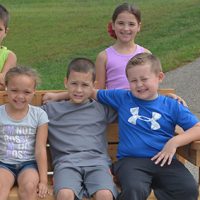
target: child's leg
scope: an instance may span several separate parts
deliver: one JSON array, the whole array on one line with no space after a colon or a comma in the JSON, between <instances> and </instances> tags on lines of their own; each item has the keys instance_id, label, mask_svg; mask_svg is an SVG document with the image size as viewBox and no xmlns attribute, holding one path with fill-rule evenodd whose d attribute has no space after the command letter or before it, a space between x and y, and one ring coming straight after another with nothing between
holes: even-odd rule
<instances>
[{"instance_id":1,"label":"child's leg","mask_svg":"<svg viewBox=\"0 0 200 200\"><path fill-rule=\"evenodd\" d=\"M94 199L97 200L113 200L113 196L111 191L107 190L101 190L97 191L94 195Z\"/></svg>"},{"instance_id":2,"label":"child's leg","mask_svg":"<svg viewBox=\"0 0 200 200\"><path fill-rule=\"evenodd\" d=\"M176 200L180 200L178 199L185 200L197 200L198 198L198 186L192 175L187 169L184 165L177 160L174 160L169 166L159 167L158 165L157 173L153 182L154 192L156 196L159 200L172 200L170 199Z\"/></svg>"},{"instance_id":3,"label":"child's leg","mask_svg":"<svg viewBox=\"0 0 200 200\"><path fill-rule=\"evenodd\" d=\"M71 189L63 189L59 190L59 191L57 195L56 200L74 200L75 196L73 190Z\"/></svg>"},{"instance_id":4,"label":"child's leg","mask_svg":"<svg viewBox=\"0 0 200 200\"><path fill-rule=\"evenodd\" d=\"M12 172L5 168L0 168L0 199L3 200L7 200L9 193L11 189L14 184L15 180L15 178Z\"/></svg>"},{"instance_id":5,"label":"child's leg","mask_svg":"<svg viewBox=\"0 0 200 200\"><path fill-rule=\"evenodd\" d=\"M139 200L146 200L148 197L151 191L151 186L153 171L153 165L155 165L150 159L142 158L124 158L115 163L114 168L113 170L119 183L121 188L121 192L118 197L117 199L124 200L136 199Z\"/></svg>"},{"instance_id":6,"label":"child's leg","mask_svg":"<svg viewBox=\"0 0 200 200\"><path fill-rule=\"evenodd\" d=\"M18 192L20 199L21 200L36 200L37 198L37 188L39 181L39 176L37 170L32 168L26 168L19 174L18 179Z\"/></svg>"},{"instance_id":7,"label":"child's leg","mask_svg":"<svg viewBox=\"0 0 200 200\"><path fill-rule=\"evenodd\" d=\"M82 176L82 172L80 168L78 167L65 167L67 168L59 169L55 169L54 172L54 193L56 197L56 200L74 200L77 196L77 198L82 199L83 194L83 190L82 181L83 183Z\"/></svg>"},{"instance_id":8,"label":"child's leg","mask_svg":"<svg viewBox=\"0 0 200 200\"><path fill-rule=\"evenodd\" d=\"M108 166L95 166L93 167L83 167L84 173L84 183L87 190L90 196L94 196L95 200L113 200L113 196L116 197L117 195L117 190L115 185L113 181L113 178L111 174L110 170Z\"/></svg>"}]
</instances>

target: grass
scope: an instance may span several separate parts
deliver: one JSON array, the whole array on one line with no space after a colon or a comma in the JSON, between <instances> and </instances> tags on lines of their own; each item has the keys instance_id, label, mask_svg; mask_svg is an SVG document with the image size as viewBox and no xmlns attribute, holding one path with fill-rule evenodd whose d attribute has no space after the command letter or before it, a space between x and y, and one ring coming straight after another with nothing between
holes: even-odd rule
<instances>
[{"instance_id":1,"label":"grass","mask_svg":"<svg viewBox=\"0 0 200 200\"><path fill-rule=\"evenodd\" d=\"M102 50L113 43L115 41L108 36L106 29L107 24L111 17L114 8L124 1L114 0L25 0L1 0L1 3L7 7L11 14L10 30L4 44L11 49L17 54L19 64L31 66L37 69L40 73L43 81L39 89L63 89L63 79L65 74L67 63L73 58L79 56L87 57L95 61L96 55ZM200 7L199 0L153 0L149 1L143 0L135 0L134 2L140 7L142 14L142 29L137 38L137 43L149 49L160 58L165 72L178 67L188 62L192 61L200 55L200 21Z\"/></svg>"}]
</instances>

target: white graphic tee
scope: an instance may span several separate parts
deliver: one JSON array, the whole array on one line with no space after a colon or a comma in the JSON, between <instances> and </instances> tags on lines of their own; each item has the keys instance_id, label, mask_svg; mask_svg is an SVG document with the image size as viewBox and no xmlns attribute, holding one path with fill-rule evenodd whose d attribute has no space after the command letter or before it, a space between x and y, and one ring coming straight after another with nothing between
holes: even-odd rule
<instances>
[{"instance_id":1,"label":"white graphic tee","mask_svg":"<svg viewBox=\"0 0 200 200\"><path fill-rule=\"evenodd\" d=\"M7 115L4 104L0 108L0 161L11 164L17 164L24 161L35 160L35 156L34 154L36 135L37 127L48 122L48 118L47 115L41 108L29 105L29 110L26 116L21 120L14 120Z\"/></svg>"}]
</instances>

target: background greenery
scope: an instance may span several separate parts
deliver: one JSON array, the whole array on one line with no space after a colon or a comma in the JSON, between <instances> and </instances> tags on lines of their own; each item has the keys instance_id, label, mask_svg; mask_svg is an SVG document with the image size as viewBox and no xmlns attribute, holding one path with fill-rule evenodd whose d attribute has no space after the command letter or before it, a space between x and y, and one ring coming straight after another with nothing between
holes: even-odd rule
<instances>
[{"instance_id":1,"label":"background greenery","mask_svg":"<svg viewBox=\"0 0 200 200\"><path fill-rule=\"evenodd\" d=\"M1 4L5 5L11 13L10 30L3 44L15 52L18 58L18 64L31 66L37 69L40 73L43 81L39 89L63 89L63 80L68 62L73 58L79 56L83 56L88 57L94 61L98 53L115 41L107 34L107 24L111 17L113 11L116 6L125 1L113 0L1 0ZM142 15L142 29L137 38L137 43L149 49L160 58L165 72L171 70L195 59L200 56L200 5L199 0L136 0L127 2L134 3L141 9Z\"/></svg>"}]
</instances>

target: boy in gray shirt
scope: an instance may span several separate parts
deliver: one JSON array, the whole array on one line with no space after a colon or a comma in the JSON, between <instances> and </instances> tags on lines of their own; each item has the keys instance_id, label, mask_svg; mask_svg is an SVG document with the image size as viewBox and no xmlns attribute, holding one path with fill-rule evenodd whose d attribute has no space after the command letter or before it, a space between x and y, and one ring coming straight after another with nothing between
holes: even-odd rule
<instances>
[{"instance_id":1,"label":"boy in gray shirt","mask_svg":"<svg viewBox=\"0 0 200 200\"><path fill-rule=\"evenodd\" d=\"M109 169L111 162L107 152L107 146L106 131L107 123L113 122L116 118L116 113L110 108L101 104L90 98L91 95L94 88L95 74L95 67L92 61L85 58L79 58L72 60L68 67L68 71L64 82L65 86L68 90L70 98L68 101L50 102L41 107L47 112L49 119L49 142L52 155L54 170L54 190L57 200L72 200L76 198L82 199L84 190L86 192L97 200L111 200L116 197L117 191L112 179L112 176Z\"/></svg>"}]
</instances>

